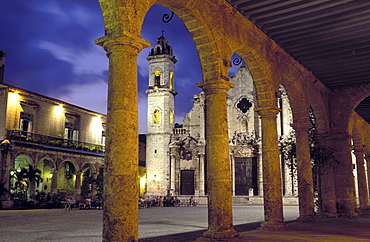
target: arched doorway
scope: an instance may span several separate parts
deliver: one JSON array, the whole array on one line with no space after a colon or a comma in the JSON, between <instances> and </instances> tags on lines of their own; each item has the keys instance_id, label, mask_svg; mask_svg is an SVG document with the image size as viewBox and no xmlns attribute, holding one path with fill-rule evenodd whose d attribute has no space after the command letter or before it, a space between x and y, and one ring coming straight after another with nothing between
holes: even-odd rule
<instances>
[{"instance_id":1,"label":"arched doorway","mask_svg":"<svg viewBox=\"0 0 370 242\"><path fill-rule=\"evenodd\" d=\"M92 164L91 164L88 163L83 166L81 174L81 183L82 181L81 188L81 195L85 197L89 197L93 195L95 195L94 187L95 180L94 177L94 172L95 174L94 168Z\"/></svg>"},{"instance_id":2,"label":"arched doorway","mask_svg":"<svg viewBox=\"0 0 370 242\"><path fill-rule=\"evenodd\" d=\"M40 185L36 187L39 192L43 192L47 194L52 192L51 187L52 189L52 180L54 173L55 167L54 163L51 159L45 158L39 162L39 163L37 167L42 173L42 183L38 184Z\"/></svg>"},{"instance_id":3,"label":"arched doorway","mask_svg":"<svg viewBox=\"0 0 370 242\"><path fill-rule=\"evenodd\" d=\"M75 165L70 161L65 161L60 164L58 171L59 169L58 176L58 192L67 195L74 195L75 193L75 187L77 170Z\"/></svg>"}]
</instances>

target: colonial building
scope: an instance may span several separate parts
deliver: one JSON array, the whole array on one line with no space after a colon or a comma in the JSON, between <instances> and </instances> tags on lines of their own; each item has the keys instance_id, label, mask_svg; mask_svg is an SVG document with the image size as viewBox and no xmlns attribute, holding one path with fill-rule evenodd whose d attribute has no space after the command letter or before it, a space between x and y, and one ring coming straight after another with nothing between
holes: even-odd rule
<instances>
[{"instance_id":1,"label":"colonial building","mask_svg":"<svg viewBox=\"0 0 370 242\"><path fill-rule=\"evenodd\" d=\"M183 117L184 124L174 124L174 105L176 92L174 88L174 67L176 63L172 47L168 43L167 39L163 35L157 39L157 43L150 52L148 57L149 67L148 110L147 159L147 195L156 196L170 194L174 196L195 196L197 200L206 203L207 190L206 186L207 172L206 168L207 160L205 136L206 132L205 121L205 113L206 101L204 92L194 95L193 108ZM257 105L256 93L251 74L247 66L243 63L229 82L236 86L227 92L228 134L232 176L233 195L235 201L252 201L262 203L263 190L261 145L261 128L260 119L255 109ZM277 124L281 141L295 134L291 126L292 122L292 115L287 95L283 86L281 84L279 103L281 109ZM296 174L283 158L282 160L284 195L289 196L296 195Z\"/></svg>"},{"instance_id":2,"label":"colonial building","mask_svg":"<svg viewBox=\"0 0 370 242\"><path fill-rule=\"evenodd\" d=\"M21 205L30 197L34 198L35 194L45 194L78 195L82 194L88 196L96 195L98 191L97 185L94 181L102 170L104 159L105 127L105 115L89 110L55 99L3 83L3 76L1 74L0 91L0 135L1 165L0 182L4 188L10 191L10 196L2 196L2 200L6 200L5 203L8 207L10 199L17 205ZM5 58L5 51L2 51L1 59L3 75ZM28 179L21 179L25 174Z\"/></svg>"},{"instance_id":3,"label":"colonial building","mask_svg":"<svg viewBox=\"0 0 370 242\"><path fill-rule=\"evenodd\" d=\"M1 181L10 192L13 200L22 202L36 193L73 195L77 194L96 195L97 191L96 186L93 181L97 176L104 160L105 116L95 112L48 97L5 84L0 84L1 129L0 140L2 140L1 147ZM30 170L40 170L41 181L37 182L31 178L29 184L20 185L18 175L23 169Z\"/></svg>"},{"instance_id":4,"label":"colonial building","mask_svg":"<svg viewBox=\"0 0 370 242\"><path fill-rule=\"evenodd\" d=\"M0 199L5 207L21 205L31 197L35 199L35 194L51 195L56 194L62 197L69 196L100 196L102 192L102 182L105 147L105 129L106 115L99 113L56 99L19 88L3 82L6 52L1 50L0 56L0 183L3 191L10 191L10 193L2 192ZM145 135L139 135L139 175L138 183L140 183L139 194L143 196L145 191L145 174L146 154ZM33 176L22 180L20 176L29 175Z\"/></svg>"}]
</instances>

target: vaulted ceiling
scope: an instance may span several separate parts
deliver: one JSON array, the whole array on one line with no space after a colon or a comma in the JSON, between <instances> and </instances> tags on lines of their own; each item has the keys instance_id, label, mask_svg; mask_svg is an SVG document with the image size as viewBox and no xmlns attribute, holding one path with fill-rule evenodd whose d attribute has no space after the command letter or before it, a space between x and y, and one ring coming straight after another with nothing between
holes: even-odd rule
<instances>
[{"instance_id":1,"label":"vaulted ceiling","mask_svg":"<svg viewBox=\"0 0 370 242\"><path fill-rule=\"evenodd\" d=\"M370 1L360 0L226 0L247 18L272 39L296 60L309 70L330 89L370 83ZM370 96L359 104L355 111L370 123Z\"/></svg>"}]
</instances>

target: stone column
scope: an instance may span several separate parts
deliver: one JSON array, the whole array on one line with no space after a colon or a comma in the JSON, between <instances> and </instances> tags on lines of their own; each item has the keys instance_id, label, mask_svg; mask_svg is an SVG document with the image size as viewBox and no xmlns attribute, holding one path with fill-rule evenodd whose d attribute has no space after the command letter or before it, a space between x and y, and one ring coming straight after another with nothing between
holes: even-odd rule
<instances>
[{"instance_id":1,"label":"stone column","mask_svg":"<svg viewBox=\"0 0 370 242\"><path fill-rule=\"evenodd\" d=\"M81 178L82 172L78 171L76 174L75 189L75 194L76 194L80 195L81 193Z\"/></svg>"},{"instance_id":2,"label":"stone column","mask_svg":"<svg viewBox=\"0 0 370 242\"><path fill-rule=\"evenodd\" d=\"M51 183L51 190L50 190L52 195L57 193L58 191L57 192L58 182L58 170L55 170L54 169L52 178Z\"/></svg>"},{"instance_id":3,"label":"stone column","mask_svg":"<svg viewBox=\"0 0 370 242\"><path fill-rule=\"evenodd\" d=\"M235 161L234 156L230 154L231 171L232 187L232 196L235 196Z\"/></svg>"},{"instance_id":4,"label":"stone column","mask_svg":"<svg viewBox=\"0 0 370 242\"><path fill-rule=\"evenodd\" d=\"M317 177L318 181L317 188L318 186L319 204L319 212L321 216L330 217L336 217L338 216L336 204L335 184L335 180L334 169L333 167L335 162L331 158L327 157L326 160L318 158L317 162ZM331 141L329 140L327 135L320 134L322 135L318 135L318 140L315 145L318 154L315 154L319 157L324 156L329 155L322 152L330 152L328 148ZM322 147L321 144L328 144Z\"/></svg>"},{"instance_id":5,"label":"stone column","mask_svg":"<svg viewBox=\"0 0 370 242\"><path fill-rule=\"evenodd\" d=\"M259 143L259 148L257 160L258 164L257 168L258 170L258 196L263 196L263 163L262 150L262 146L260 141Z\"/></svg>"},{"instance_id":6,"label":"stone column","mask_svg":"<svg viewBox=\"0 0 370 242\"><path fill-rule=\"evenodd\" d=\"M334 155L335 160L334 165L335 183L336 201L338 214L341 216L354 217L359 216L355 211L354 193L355 189L352 161L351 152L350 134L340 133L342 134L332 134L331 136L333 149L335 150Z\"/></svg>"},{"instance_id":7,"label":"stone column","mask_svg":"<svg viewBox=\"0 0 370 242\"><path fill-rule=\"evenodd\" d=\"M200 171L199 169L200 174L199 187L200 188L199 193L200 196L205 196L205 184L204 167L204 154L202 153L200 154L199 155L199 167Z\"/></svg>"},{"instance_id":8,"label":"stone column","mask_svg":"<svg viewBox=\"0 0 370 242\"><path fill-rule=\"evenodd\" d=\"M301 124L297 123L297 124L293 126L296 134L296 145L297 165L298 187L299 209L300 215L298 219L304 222L309 222L314 220L314 205L313 182L312 169L308 138L308 132L309 124L305 123Z\"/></svg>"},{"instance_id":9,"label":"stone column","mask_svg":"<svg viewBox=\"0 0 370 242\"><path fill-rule=\"evenodd\" d=\"M138 128L138 102L137 69L137 55L144 48L149 46L149 43L138 36L125 36L104 36L95 42L105 48L109 61L108 92L108 108L106 130L107 135L104 171L104 204L103 227L103 241L138 241Z\"/></svg>"},{"instance_id":10,"label":"stone column","mask_svg":"<svg viewBox=\"0 0 370 242\"><path fill-rule=\"evenodd\" d=\"M368 191L369 193L368 194L370 195L370 154L369 156L366 152L365 156L367 171L367 183L369 191Z\"/></svg>"},{"instance_id":11,"label":"stone column","mask_svg":"<svg viewBox=\"0 0 370 242\"><path fill-rule=\"evenodd\" d=\"M175 194L175 180L176 172L175 174L176 168L176 156L173 154L170 155L170 160L171 164L170 169L171 173L170 174L170 192L173 194Z\"/></svg>"},{"instance_id":12,"label":"stone column","mask_svg":"<svg viewBox=\"0 0 370 242\"><path fill-rule=\"evenodd\" d=\"M259 113L261 119L262 137L262 148L263 170L263 183L264 205L265 222L261 224L262 229L275 230L285 229L287 227L283 220L282 188L280 164L278 143L277 126L276 115L281 111L277 108L272 107L268 108L259 108L255 110Z\"/></svg>"},{"instance_id":13,"label":"stone column","mask_svg":"<svg viewBox=\"0 0 370 242\"><path fill-rule=\"evenodd\" d=\"M203 235L210 238L217 239L229 239L240 235L233 229L232 206L232 187L230 169L229 144L228 139L228 128L226 98L226 93L233 85L227 81L221 80L211 80L203 83L198 83L198 86L202 88L205 93L206 99L206 144L207 160L208 214L208 229Z\"/></svg>"},{"instance_id":14,"label":"stone column","mask_svg":"<svg viewBox=\"0 0 370 242\"><path fill-rule=\"evenodd\" d=\"M366 178L364 163L364 151L356 148L354 154L355 152L357 171L357 182L358 186L359 204L359 208L361 209L365 209L369 207L369 198L367 185Z\"/></svg>"},{"instance_id":15,"label":"stone column","mask_svg":"<svg viewBox=\"0 0 370 242\"><path fill-rule=\"evenodd\" d=\"M93 183L92 181L91 190L91 195L94 196L96 195L97 191L97 184L94 182ZM95 181L97 177L97 174L95 173L92 175L93 181Z\"/></svg>"}]
</instances>

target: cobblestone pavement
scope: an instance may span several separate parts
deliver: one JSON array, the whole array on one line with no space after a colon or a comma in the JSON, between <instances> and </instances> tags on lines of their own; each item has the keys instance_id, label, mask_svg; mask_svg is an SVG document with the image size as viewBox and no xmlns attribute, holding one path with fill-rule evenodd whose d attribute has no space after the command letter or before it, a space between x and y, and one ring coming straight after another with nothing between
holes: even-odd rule
<instances>
[{"instance_id":1,"label":"cobblestone pavement","mask_svg":"<svg viewBox=\"0 0 370 242\"><path fill-rule=\"evenodd\" d=\"M20 241L24 242L33 241L60 241L70 242L101 241L103 210L78 210L74 209L67 211L60 209L46 210L48 209L40 209L38 210L0 210L0 241L12 242ZM139 239L142 241L187 241L194 240L201 235L207 228L207 207L204 205L199 205L195 207L176 207L148 208L139 210ZM234 223L236 228L245 230L249 226L251 230L260 224L258 222L250 225L240 225L263 220L263 207L250 205L237 205L233 207L234 213ZM298 214L298 210L297 206L286 206L284 209L286 220L291 220L297 218ZM173 240L171 236L166 239L162 236L174 235L172 234L180 234Z\"/></svg>"},{"instance_id":2,"label":"cobblestone pavement","mask_svg":"<svg viewBox=\"0 0 370 242\"><path fill-rule=\"evenodd\" d=\"M302 223L295 221L289 221L296 219L298 215L298 206L284 206L284 215L289 229L281 231L270 231L256 229L263 219L263 207L252 205L236 205L233 207L234 213L234 227L241 235L232 242L256 241L281 242L297 241L302 242L316 241L347 242L370 242L370 210L363 211L358 218L342 218L338 219L322 218L312 223ZM41 209L39 210L0 210L0 241L12 242L47 241L76 242L86 242L101 241L103 210L72 210L68 211L57 209L51 210ZM207 227L207 208L204 204L196 207L174 207L139 209L139 242L152 242L191 241L203 242L211 240L200 237Z\"/></svg>"}]
</instances>

